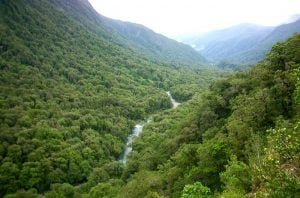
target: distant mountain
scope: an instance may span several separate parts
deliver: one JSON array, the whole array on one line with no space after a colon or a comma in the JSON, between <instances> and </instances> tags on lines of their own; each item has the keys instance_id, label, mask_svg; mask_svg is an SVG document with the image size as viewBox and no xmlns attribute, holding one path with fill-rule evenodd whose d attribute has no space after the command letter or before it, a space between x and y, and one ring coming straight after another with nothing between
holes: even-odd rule
<instances>
[{"instance_id":1,"label":"distant mountain","mask_svg":"<svg viewBox=\"0 0 300 198\"><path fill-rule=\"evenodd\" d=\"M217 63L223 61L229 62L237 64L244 64L246 65L253 64L262 59L265 54L270 50L273 44L280 41L284 41L295 33L300 31L300 20L290 23L281 25L277 27L269 27L250 24L243 24L220 30L209 32L205 34L198 37L189 38L184 40L183 42L191 45L198 51L206 58L210 61Z\"/></svg>"},{"instance_id":2,"label":"distant mountain","mask_svg":"<svg viewBox=\"0 0 300 198\"><path fill-rule=\"evenodd\" d=\"M300 20L297 20L297 21L290 23L281 25L277 27L260 42L256 47L257 48L264 48L268 50L271 49L271 45L279 41L283 41L285 40L293 34L297 32L300 32Z\"/></svg>"},{"instance_id":3,"label":"distant mountain","mask_svg":"<svg viewBox=\"0 0 300 198\"><path fill-rule=\"evenodd\" d=\"M272 29L272 27L258 26L259 25L249 24L241 24L236 26L235 26L224 29L214 31L203 34L198 36L199 37L195 36L193 38L187 39L183 42L185 42L189 44L195 44L197 50L202 50L211 48L211 47L217 43L222 42L227 42L225 41L236 39L236 41L240 41L244 39L254 38L263 35L263 36L269 33Z\"/></svg>"}]
</instances>

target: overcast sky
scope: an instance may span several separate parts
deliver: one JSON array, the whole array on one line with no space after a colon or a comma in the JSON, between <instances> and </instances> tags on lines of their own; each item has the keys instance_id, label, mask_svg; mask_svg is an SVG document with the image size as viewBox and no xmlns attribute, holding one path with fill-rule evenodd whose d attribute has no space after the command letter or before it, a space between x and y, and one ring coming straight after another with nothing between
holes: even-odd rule
<instances>
[{"instance_id":1,"label":"overcast sky","mask_svg":"<svg viewBox=\"0 0 300 198\"><path fill-rule=\"evenodd\" d=\"M276 25L285 21L291 16L295 14L300 14L300 0L89 0L90 2L99 13L108 17L142 24L158 32L168 36L180 35L188 33L203 32L226 27L242 23L253 23L265 25Z\"/></svg>"}]
</instances>

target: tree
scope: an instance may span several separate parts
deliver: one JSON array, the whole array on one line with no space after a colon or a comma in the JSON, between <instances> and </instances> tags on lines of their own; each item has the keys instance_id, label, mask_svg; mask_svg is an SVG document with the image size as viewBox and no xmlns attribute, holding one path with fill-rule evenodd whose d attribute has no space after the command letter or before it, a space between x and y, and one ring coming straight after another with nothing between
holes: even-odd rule
<instances>
[{"instance_id":1,"label":"tree","mask_svg":"<svg viewBox=\"0 0 300 198\"><path fill-rule=\"evenodd\" d=\"M99 183L94 187L92 188L89 194L89 197L92 198L115 198L117 193L118 193L117 189L109 183Z\"/></svg>"},{"instance_id":2,"label":"tree","mask_svg":"<svg viewBox=\"0 0 300 198\"><path fill-rule=\"evenodd\" d=\"M64 184L55 184L51 185L51 191L46 193L46 198L57 198L55 197L64 198L73 198L75 193L75 190L73 186L67 183L62 183Z\"/></svg>"},{"instance_id":3,"label":"tree","mask_svg":"<svg viewBox=\"0 0 300 198\"><path fill-rule=\"evenodd\" d=\"M245 194L246 193L250 191L251 187L251 177L250 173L249 168L246 164L242 162L237 160L237 157L233 155L226 166L226 170L224 172L220 173L220 178L221 180L224 184L224 191L235 191L240 192Z\"/></svg>"},{"instance_id":4,"label":"tree","mask_svg":"<svg viewBox=\"0 0 300 198\"><path fill-rule=\"evenodd\" d=\"M1 164L0 169L0 196L3 196L5 193L10 192L14 192L19 188L21 184L19 180L18 179L20 171L17 165L11 162L5 162Z\"/></svg>"},{"instance_id":5,"label":"tree","mask_svg":"<svg viewBox=\"0 0 300 198\"><path fill-rule=\"evenodd\" d=\"M210 189L202 184L201 182L194 182L196 183L185 185L185 186L182 192L181 198L210 198L212 197L212 193Z\"/></svg>"},{"instance_id":6,"label":"tree","mask_svg":"<svg viewBox=\"0 0 300 198\"><path fill-rule=\"evenodd\" d=\"M44 185L45 181L45 176L41 165L40 162L25 162L20 173L20 181L22 182L22 186L26 189L34 188L39 189Z\"/></svg>"},{"instance_id":7,"label":"tree","mask_svg":"<svg viewBox=\"0 0 300 198\"><path fill-rule=\"evenodd\" d=\"M263 195L265 193L272 197L298 197L300 190L299 186L300 186L299 170L300 162L300 121L293 126L289 128L284 127L280 127L267 131L271 134L268 137L268 142L265 148L265 155L264 155L261 169L256 170L259 174L259 178L261 182L261 187L263 190L259 193Z\"/></svg>"}]
</instances>

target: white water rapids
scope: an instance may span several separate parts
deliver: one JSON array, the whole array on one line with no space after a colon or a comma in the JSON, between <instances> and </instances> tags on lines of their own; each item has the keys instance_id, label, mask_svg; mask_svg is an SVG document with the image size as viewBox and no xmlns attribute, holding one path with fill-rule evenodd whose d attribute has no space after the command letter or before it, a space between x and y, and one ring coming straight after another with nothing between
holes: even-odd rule
<instances>
[{"instance_id":1,"label":"white water rapids","mask_svg":"<svg viewBox=\"0 0 300 198\"><path fill-rule=\"evenodd\" d=\"M124 164L126 164L128 156L132 151L132 144L135 138L139 136L142 133L144 125L147 123L148 123L152 120L148 119L147 119L146 123L140 123L135 125L133 129L131 134L127 137L127 140L123 155L122 156L120 160ZM172 103L172 108L174 109L181 103L176 102L172 96L170 92L171 91L168 91L166 92L170 99Z\"/></svg>"}]
</instances>

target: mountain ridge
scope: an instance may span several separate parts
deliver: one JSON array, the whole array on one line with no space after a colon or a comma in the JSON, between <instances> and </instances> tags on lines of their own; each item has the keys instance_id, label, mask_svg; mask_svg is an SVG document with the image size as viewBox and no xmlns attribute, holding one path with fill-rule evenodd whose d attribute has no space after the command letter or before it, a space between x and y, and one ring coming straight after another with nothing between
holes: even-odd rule
<instances>
[{"instance_id":1,"label":"mountain ridge","mask_svg":"<svg viewBox=\"0 0 300 198\"><path fill-rule=\"evenodd\" d=\"M225 61L230 63L246 65L250 65L255 63L262 59L263 56L271 49L272 45L278 42L283 41L295 33L300 31L300 20L299 20L286 24L282 24L275 27L263 26L252 24L242 24L223 29L210 32L207 33L195 38L187 39L183 41L191 45L201 53L204 57L213 62L218 63Z\"/></svg>"},{"instance_id":2,"label":"mountain ridge","mask_svg":"<svg viewBox=\"0 0 300 198\"><path fill-rule=\"evenodd\" d=\"M69 6L75 10L71 11L75 13L80 13L84 14L82 18L86 18L85 22L89 23L93 22L96 29L105 26L111 32L106 32L105 36L109 38L113 35L116 40L115 42L134 51L134 52L151 60L174 64L178 67L182 66L203 67L206 61L203 57L189 46L185 44L178 42L163 35L159 34L148 28L140 24L133 23L109 18L104 16L97 12L87 0L76 0L77 4L70 4ZM65 2L72 2L75 0L68 0ZM64 5L65 3L61 2L60 4ZM140 34L140 36L136 35Z\"/></svg>"}]
</instances>

